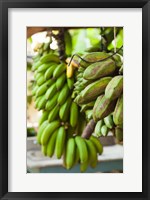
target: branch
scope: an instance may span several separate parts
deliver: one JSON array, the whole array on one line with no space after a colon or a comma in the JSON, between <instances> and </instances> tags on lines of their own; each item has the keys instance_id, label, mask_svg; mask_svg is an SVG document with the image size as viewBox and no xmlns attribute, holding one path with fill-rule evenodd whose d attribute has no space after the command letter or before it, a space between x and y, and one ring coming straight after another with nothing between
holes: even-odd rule
<instances>
[{"instance_id":1,"label":"branch","mask_svg":"<svg viewBox=\"0 0 150 200\"><path fill-rule=\"evenodd\" d=\"M93 119L91 120L90 121L85 128L81 136L83 138L89 139L93 132L96 124Z\"/></svg>"}]
</instances>

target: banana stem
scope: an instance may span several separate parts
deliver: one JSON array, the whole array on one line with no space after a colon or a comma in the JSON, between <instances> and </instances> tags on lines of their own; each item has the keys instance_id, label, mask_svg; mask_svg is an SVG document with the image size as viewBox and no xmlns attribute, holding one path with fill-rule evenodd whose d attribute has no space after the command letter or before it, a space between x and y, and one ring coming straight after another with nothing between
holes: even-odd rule
<instances>
[{"instance_id":1,"label":"banana stem","mask_svg":"<svg viewBox=\"0 0 150 200\"><path fill-rule=\"evenodd\" d=\"M96 124L94 120L93 119L91 120L90 121L85 128L81 136L83 138L89 139L93 132Z\"/></svg>"},{"instance_id":2,"label":"banana stem","mask_svg":"<svg viewBox=\"0 0 150 200\"><path fill-rule=\"evenodd\" d=\"M58 30L58 34L56 35L52 33L50 34L57 40L58 50L60 60L65 61L66 59L65 48L64 33L65 29L63 28L59 28Z\"/></svg>"}]
</instances>

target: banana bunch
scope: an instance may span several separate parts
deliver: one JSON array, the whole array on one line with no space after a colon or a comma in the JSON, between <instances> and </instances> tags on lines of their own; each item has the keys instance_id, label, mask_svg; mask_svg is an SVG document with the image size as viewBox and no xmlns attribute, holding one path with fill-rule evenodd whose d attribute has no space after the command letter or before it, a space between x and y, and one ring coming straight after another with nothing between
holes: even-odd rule
<instances>
[{"instance_id":1,"label":"banana bunch","mask_svg":"<svg viewBox=\"0 0 150 200\"><path fill-rule=\"evenodd\" d=\"M34 72L34 76L35 82L34 87L32 91L34 98L35 104L35 108L42 111L42 115L39 121L39 128L37 136L37 140L39 144L41 144L42 151L45 156L52 157L54 153L59 160L62 156L65 148L66 141L68 137L67 135L71 134L75 134L78 127L78 116L79 118L78 110L78 106L71 97L72 92L74 85L74 78L72 75L69 79L67 76L67 67L65 63L61 62L58 55L50 53L41 56L38 60L34 61L32 68Z\"/></svg>"},{"instance_id":2,"label":"banana bunch","mask_svg":"<svg viewBox=\"0 0 150 200\"><path fill-rule=\"evenodd\" d=\"M67 141L64 155L63 160L64 165L68 170L78 163L80 163L80 170L81 172L85 172L87 169L89 165L93 168L96 167L97 164L98 154L101 155L103 151L103 148L100 142L96 137L92 136L88 139L89 140L83 138L80 136L76 136L74 137L69 137L69 139Z\"/></svg>"},{"instance_id":3,"label":"banana bunch","mask_svg":"<svg viewBox=\"0 0 150 200\"><path fill-rule=\"evenodd\" d=\"M123 66L122 61L120 55L116 54L111 57L109 56L112 54L108 54L103 52L92 52L94 53L89 53L82 57L86 60L96 62L92 64L86 63L82 60L80 62L77 76L77 80L75 84L73 95L74 100L81 108L80 112L84 112L86 117L87 121L91 120L93 118L95 122L97 122L95 129L96 136L107 136L109 131L114 131L116 137L120 142L123 137L122 125L123 126L123 71ZM104 61L98 62L96 61L104 59Z\"/></svg>"},{"instance_id":4,"label":"banana bunch","mask_svg":"<svg viewBox=\"0 0 150 200\"><path fill-rule=\"evenodd\" d=\"M120 142L123 138L123 76L118 72L121 69L122 63L118 57L107 58L111 55L103 52L97 52L86 54L83 58L89 61L95 61L108 58L107 60L101 62L97 62L93 64L86 63L82 60L80 61L78 71L75 63L69 66L62 62L57 55L49 49L49 44L44 49L45 44L39 48L39 53L34 60L33 67L35 83L32 92L35 103L35 107L38 111L42 110L42 115L39 121L39 127L37 137L37 141L41 146L41 150L45 156L51 157L55 154L58 159L63 158L64 165L66 169L70 169L79 162L81 172L85 172L88 166L95 167L97 163L98 154L102 154L103 148L97 136L107 136L108 132L114 130L116 137ZM92 118L97 123L94 132L97 137L93 135L88 139L82 138L81 136L83 131L87 124Z\"/></svg>"},{"instance_id":5,"label":"banana bunch","mask_svg":"<svg viewBox=\"0 0 150 200\"><path fill-rule=\"evenodd\" d=\"M112 133L114 130L115 125L113 121L113 115L111 114L109 115L103 119L98 121L96 124L95 128L94 133L97 137L103 136L107 136L110 130Z\"/></svg>"}]
</instances>

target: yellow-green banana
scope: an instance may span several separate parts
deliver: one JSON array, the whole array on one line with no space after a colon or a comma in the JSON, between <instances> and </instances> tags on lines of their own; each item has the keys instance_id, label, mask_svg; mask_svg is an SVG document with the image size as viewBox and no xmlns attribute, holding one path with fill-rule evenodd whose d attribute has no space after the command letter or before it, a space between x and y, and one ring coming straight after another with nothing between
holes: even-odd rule
<instances>
[{"instance_id":1,"label":"yellow-green banana","mask_svg":"<svg viewBox=\"0 0 150 200\"><path fill-rule=\"evenodd\" d=\"M59 93L57 93L49 100L48 100L45 106L45 109L49 111L51 110L56 106L58 97L59 95Z\"/></svg>"},{"instance_id":2,"label":"yellow-green banana","mask_svg":"<svg viewBox=\"0 0 150 200\"><path fill-rule=\"evenodd\" d=\"M66 77L65 73L62 73L62 75L60 75L56 81L56 84L57 90L60 90L64 85L66 78Z\"/></svg>"},{"instance_id":3,"label":"yellow-green banana","mask_svg":"<svg viewBox=\"0 0 150 200\"><path fill-rule=\"evenodd\" d=\"M103 150L103 148L102 144L101 144L99 139L93 136L91 136L90 139L93 143L96 149L99 154L102 154Z\"/></svg>"},{"instance_id":4,"label":"yellow-green banana","mask_svg":"<svg viewBox=\"0 0 150 200\"><path fill-rule=\"evenodd\" d=\"M32 96L36 95L36 93L38 89L38 85L36 85L32 90Z\"/></svg>"},{"instance_id":5,"label":"yellow-green banana","mask_svg":"<svg viewBox=\"0 0 150 200\"><path fill-rule=\"evenodd\" d=\"M113 120L112 115L108 115L108 116L104 118L104 122L107 127L111 129L113 128L114 124Z\"/></svg>"},{"instance_id":6,"label":"yellow-green banana","mask_svg":"<svg viewBox=\"0 0 150 200\"><path fill-rule=\"evenodd\" d=\"M47 100L52 98L55 93L56 95L57 90L55 82L50 88L46 91L45 96Z\"/></svg>"},{"instance_id":7,"label":"yellow-green banana","mask_svg":"<svg viewBox=\"0 0 150 200\"><path fill-rule=\"evenodd\" d=\"M53 64L52 66L47 69L44 75L45 80L47 80L51 78L55 69L57 66L57 64Z\"/></svg>"},{"instance_id":8,"label":"yellow-green banana","mask_svg":"<svg viewBox=\"0 0 150 200\"><path fill-rule=\"evenodd\" d=\"M49 111L43 111L42 115L39 121L39 126L46 120L48 119Z\"/></svg>"},{"instance_id":9,"label":"yellow-green banana","mask_svg":"<svg viewBox=\"0 0 150 200\"><path fill-rule=\"evenodd\" d=\"M41 137L45 128L47 127L48 123L47 119L44 123L43 121L43 123L39 128L37 135L37 140L40 145L41 143Z\"/></svg>"},{"instance_id":10,"label":"yellow-green banana","mask_svg":"<svg viewBox=\"0 0 150 200\"><path fill-rule=\"evenodd\" d=\"M45 128L41 137L41 143L42 145L46 145L50 137L53 133L60 125L60 121L56 120L58 121L54 121L48 124L46 128Z\"/></svg>"},{"instance_id":11,"label":"yellow-green banana","mask_svg":"<svg viewBox=\"0 0 150 200\"><path fill-rule=\"evenodd\" d=\"M40 67L39 66L37 71L39 72L43 72L47 70L51 65L53 63L46 63L42 64Z\"/></svg>"},{"instance_id":12,"label":"yellow-green banana","mask_svg":"<svg viewBox=\"0 0 150 200\"><path fill-rule=\"evenodd\" d=\"M71 78L67 78L67 83L70 90L72 90L74 86L74 78L73 77Z\"/></svg>"},{"instance_id":13,"label":"yellow-green banana","mask_svg":"<svg viewBox=\"0 0 150 200\"><path fill-rule=\"evenodd\" d=\"M79 136L76 136L75 139L75 141L79 151L79 155L81 163L83 163L87 161L88 159L88 152L86 144L84 140L84 139Z\"/></svg>"},{"instance_id":14,"label":"yellow-green banana","mask_svg":"<svg viewBox=\"0 0 150 200\"><path fill-rule=\"evenodd\" d=\"M48 117L48 121L51 122L57 119L59 115L59 109L60 109L59 105L56 105L50 112Z\"/></svg>"},{"instance_id":15,"label":"yellow-green banana","mask_svg":"<svg viewBox=\"0 0 150 200\"><path fill-rule=\"evenodd\" d=\"M54 82L51 80L49 80L47 81L38 88L36 93L36 97L40 96L46 92L48 88L48 86L52 84Z\"/></svg>"},{"instance_id":16,"label":"yellow-green banana","mask_svg":"<svg viewBox=\"0 0 150 200\"><path fill-rule=\"evenodd\" d=\"M61 63L61 64L57 66L53 73L53 77L56 78L57 78L66 70L66 66L65 63Z\"/></svg>"},{"instance_id":17,"label":"yellow-green banana","mask_svg":"<svg viewBox=\"0 0 150 200\"><path fill-rule=\"evenodd\" d=\"M72 168L73 164L74 164L75 156L75 150L76 146L74 138L69 138L67 142L66 150L66 154L65 158L67 159L65 161L66 165L67 170L68 169Z\"/></svg>"},{"instance_id":18,"label":"yellow-green banana","mask_svg":"<svg viewBox=\"0 0 150 200\"><path fill-rule=\"evenodd\" d=\"M95 127L94 132L97 137L100 137L102 135L101 132L101 128L104 123L103 120L101 120L97 122Z\"/></svg>"},{"instance_id":19,"label":"yellow-green banana","mask_svg":"<svg viewBox=\"0 0 150 200\"><path fill-rule=\"evenodd\" d=\"M56 137L57 137L58 131L60 129L56 129L50 138L48 143L47 146L47 156L52 157L55 151Z\"/></svg>"},{"instance_id":20,"label":"yellow-green banana","mask_svg":"<svg viewBox=\"0 0 150 200\"><path fill-rule=\"evenodd\" d=\"M44 76L40 76L37 80L37 85L40 86L45 82Z\"/></svg>"},{"instance_id":21,"label":"yellow-green banana","mask_svg":"<svg viewBox=\"0 0 150 200\"><path fill-rule=\"evenodd\" d=\"M40 62L43 63L52 62L59 63L60 61L58 56L54 54L50 53L46 55L45 55L40 58Z\"/></svg>"},{"instance_id":22,"label":"yellow-green banana","mask_svg":"<svg viewBox=\"0 0 150 200\"><path fill-rule=\"evenodd\" d=\"M89 161L87 159L87 161L80 164L80 170L81 172L85 172L86 171L88 167Z\"/></svg>"},{"instance_id":23,"label":"yellow-green banana","mask_svg":"<svg viewBox=\"0 0 150 200\"><path fill-rule=\"evenodd\" d=\"M77 125L78 119L78 105L74 102L72 102L70 110L70 124L73 128L74 127Z\"/></svg>"},{"instance_id":24,"label":"yellow-green banana","mask_svg":"<svg viewBox=\"0 0 150 200\"><path fill-rule=\"evenodd\" d=\"M34 71L38 69L38 67L42 65L43 64L39 61L35 62L32 66L32 71Z\"/></svg>"},{"instance_id":25,"label":"yellow-green banana","mask_svg":"<svg viewBox=\"0 0 150 200\"><path fill-rule=\"evenodd\" d=\"M103 125L101 128L101 133L103 136L107 136L108 134L109 129L108 128L106 125Z\"/></svg>"},{"instance_id":26,"label":"yellow-green banana","mask_svg":"<svg viewBox=\"0 0 150 200\"><path fill-rule=\"evenodd\" d=\"M46 99L44 94L38 103L37 108L39 110L40 110L44 108L45 108L46 103Z\"/></svg>"},{"instance_id":27,"label":"yellow-green banana","mask_svg":"<svg viewBox=\"0 0 150 200\"><path fill-rule=\"evenodd\" d=\"M68 96L70 91L67 84L65 84L63 88L60 92L58 99L58 101L57 101L59 105L65 104L64 103L66 100Z\"/></svg>"},{"instance_id":28,"label":"yellow-green banana","mask_svg":"<svg viewBox=\"0 0 150 200\"><path fill-rule=\"evenodd\" d=\"M72 101L70 96L69 98L68 96L68 98L64 104L62 105L61 106L59 112L60 119L65 122L65 120L66 122L69 117L70 108L71 102Z\"/></svg>"},{"instance_id":29,"label":"yellow-green banana","mask_svg":"<svg viewBox=\"0 0 150 200\"><path fill-rule=\"evenodd\" d=\"M44 156L47 156L47 145L42 145L41 148L41 150Z\"/></svg>"},{"instance_id":30,"label":"yellow-green banana","mask_svg":"<svg viewBox=\"0 0 150 200\"><path fill-rule=\"evenodd\" d=\"M65 145L66 135L66 131L64 127L65 126L63 126L59 128L56 140L55 152L58 159L60 159L63 153Z\"/></svg>"},{"instance_id":31,"label":"yellow-green banana","mask_svg":"<svg viewBox=\"0 0 150 200\"><path fill-rule=\"evenodd\" d=\"M89 163L91 164L97 162L97 153L96 148L92 142L93 141L88 140L84 140L86 141L86 144L88 149Z\"/></svg>"}]
</instances>

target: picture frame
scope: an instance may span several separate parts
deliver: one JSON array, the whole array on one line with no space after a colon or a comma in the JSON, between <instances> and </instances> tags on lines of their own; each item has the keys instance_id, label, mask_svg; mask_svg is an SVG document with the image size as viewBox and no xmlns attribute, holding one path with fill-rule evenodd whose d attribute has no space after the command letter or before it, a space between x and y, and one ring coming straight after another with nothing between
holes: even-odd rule
<instances>
[{"instance_id":1,"label":"picture frame","mask_svg":"<svg viewBox=\"0 0 150 200\"><path fill-rule=\"evenodd\" d=\"M0 54L1 55L0 62L0 78L1 82L0 87L0 129L1 127L0 136L1 137L0 142L0 198L3 199L58 199L62 199L66 198L73 199L81 199L85 198L92 199L96 198L103 199L110 199L114 198L125 199L150 199L150 191L148 190L150 182L150 173L148 169L150 168L150 148L148 143L150 138L149 134L150 128L149 122L150 118L150 108L149 104L150 98L150 78L149 80L150 72L149 68L150 66L150 60L149 56L150 50L150 41L149 37L150 33L150 0L131 0L130 2L126 0L98 0L94 1L88 0L75 1L77 0L66 1L56 0L58 1L48 0L43 1L37 0L10 0L12 1L6 0L5 1L1 0L0 3L1 16L0 20L0 24L2 28L0 32L1 43ZM99 192L91 193L93 192L82 193L78 192L74 193L66 192L61 192L57 193L51 192L27 192L29 193L21 192L9 192L8 189L8 132L9 127L8 114L8 100L9 96L8 91L8 49L8 8L142 8L142 134L143 132L142 141L142 193L136 192L116 192L111 192L107 193L103 192Z\"/></svg>"}]
</instances>

